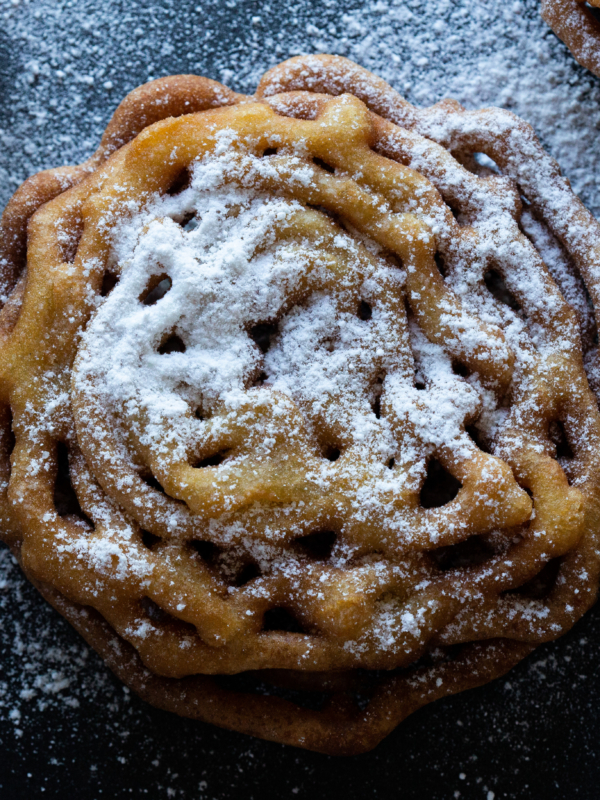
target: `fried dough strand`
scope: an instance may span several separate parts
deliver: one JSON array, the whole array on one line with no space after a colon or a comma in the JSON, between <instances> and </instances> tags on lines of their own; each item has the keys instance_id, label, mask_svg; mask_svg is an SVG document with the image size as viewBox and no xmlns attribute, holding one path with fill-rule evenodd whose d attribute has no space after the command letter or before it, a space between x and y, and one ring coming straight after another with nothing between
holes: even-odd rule
<instances>
[{"instance_id":1,"label":"fried dough strand","mask_svg":"<svg viewBox=\"0 0 600 800\"><path fill-rule=\"evenodd\" d=\"M579 64L583 66L600 77L600 20L592 8L600 8L599 0L542 0L541 7L542 17L558 37L563 41Z\"/></svg>"}]
</instances>

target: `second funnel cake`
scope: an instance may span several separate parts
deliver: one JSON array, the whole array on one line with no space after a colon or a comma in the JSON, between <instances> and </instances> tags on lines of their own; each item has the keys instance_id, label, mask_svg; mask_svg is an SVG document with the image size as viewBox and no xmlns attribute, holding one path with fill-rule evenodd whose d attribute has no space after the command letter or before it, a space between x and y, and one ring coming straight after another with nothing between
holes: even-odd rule
<instances>
[{"instance_id":1,"label":"second funnel cake","mask_svg":"<svg viewBox=\"0 0 600 800\"><path fill-rule=\"evenodd\" d=\"M137 90L120 106L95 157L83 167L37 175L18 192L3 216L6 303L2 312L3 530L27 575L133 689L157 706L266 738L333 754L368 750L418 706L502 674L538 645L565 632L593 602L597 586L600 417L583 365L596 380L595 319L587 295L597 299L598 228L525 124L504 111L466 112L450 100L426 110L415 110L380 80L343 58L295 58L266 74L255 98L244 98L208 80L186 76L164 79ZM29 218L26 257L22 237Z\"/></svg>"},{"instance_id":2,"label":"second funnel cake","mask_svg":"<svg viewBox=\"0 0 600 800\"><path fill-rule=\"evenodd\" d=\"M554 32L567 46L577 61L596 75L600 76L600 0L591 0L587 2L583 0L542 0L541 8L543 17Z\"/></svg>"}]
</instances>

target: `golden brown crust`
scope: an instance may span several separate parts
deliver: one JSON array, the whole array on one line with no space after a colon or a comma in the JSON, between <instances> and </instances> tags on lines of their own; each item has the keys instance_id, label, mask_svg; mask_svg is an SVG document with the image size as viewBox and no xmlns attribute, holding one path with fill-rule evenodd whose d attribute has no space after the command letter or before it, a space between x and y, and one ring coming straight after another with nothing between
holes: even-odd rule
<instances>
[{"instance_id":1,"label":"golden brown crust","mask_svg":"<svg viewBox=\"0 0 600 800\"><path fill-rule=\"evenodd\" d=\"M129 141L147 125L168 117L244 101L244 97L209 79L190 74L158 79L136 88L121 102L109 122L96 152L84 164L45 170L30 177L19 187L6 206L0 220L0 334L3 338L11 332L20 312L26 277L26 251L29 221L38 209L62 193L81 182L109 157L114 151ZM12 541L19 536L18 527L8 506L4 501L0 515L5 539ZM12 432L4 424L1 448L12 447ZM10 416L4 408L1 414L10 421Z\"/></svg>"},{"instance_id":2,"label":"golden brown crust","mask_svg":"<svg viewBox=\"0 0 600 800\"><path fill-rule=\"evenodd\" d=\"M222 688L212 677L199 675L181 679L170 679L155 675L143 665L136 650L116 634L103 618L91 609L76 605L51 588L34 582L42 596L73 625L121 681L145 701L158 708L237 732L326 754L340 756L356 755L371 750L403 720L421 707L439 698L477 687L502 676L533 650L531 645L502 640L468 646L452 661L433 667L423 667L382 681L365 712L359 710L345 686L334 692L321 710L309 710L282 698ZM305 688L302 682L289 678L282 684L296 690ZM340 683L333 673L328 679L329 683ZM271 680L268 675L263 680L267 687ZM315 692L314 684L306 688Z\"/></svg>"},{"instance_id":3,"label":"golden brown crust","mask_svg":"<svg viewBox=\"0 0 600 800\"><path fill-rule=\"evenodd\" d=\"M5 540L18 550L24 571L132 689L158 707L261 737L329 753L356 753L369 749L422 704L500 676L536 646L565 632L595 600L598 582L600 418L583 370L586 310L567 304L536 247L518 226L540 226L564 253L571 279L581 273L595 305L599 299L599 226L574 195L527 125L506 111L467 112L449 100L423 111L412 107L381 80L343 58L324 56L294 58L264 75L255 102L196 76L175 76L136 89L117 110L96 154L83 166L36 175L16 193L1 222L6 284L12 287L23 265L27 224L27 268L0 314L2 397L2 515ZM440 509L419 506L419 486L385 496L365 520L355 509L377 490L381 456L353 438L345 420L329 423L306 403L266 389L249 391L233 424L221 409L210 442L175 458L156 448L144 417L119 410L120 442L97 383L86 378L87 332L111 261L110 219L126 219L133 205L172 188L195 160L214 151L223 130L237 142L228 155L231 185L244 186L255 160L267 153L269 169L252 173L252 190L294 199L304 210L275 229L279 239L312 243L307 273L278 316L318 292L336 299L338 316L357 307L368 280L371 304L387 325L374 331L363 375L370 389L392 372L416 396L405 307L424 340L436 344L508 415L503 434L481 447L466 436L467 414L458 422L461 449L441 441L431 452L462 486L455 500ZM191 547L226 510L233 521L228 546L243 547L231 532L242 528L257 543L271 546L272 530L287 567L237 588ZM294 688L321 686L329 701L316 712L265 693L228 690L217 676L251 671ZM403 289L374 269L375 259L358 241L352 262L339 243L338 220L401 261L407 271ZM331 527L357 560L341 564L299 550L299 536ZM383 393L378 412L402 446L426 452L414 422ZM79 518L60 512L56 491L61 445L69 449L68 475L81 508ZM493 316L487 282L490 271L502 276L523 316ZM313 480L325 461L304 420L346 452L327 468L327 492ZM292 612L304 625L303 634L263 628L264 615L280 607ZM374 635L388 609L408 624L391 649ZM241 456L223 491L216 481L228 467L193 465L225 450ZM352 700L357 669L394 671L373 678L363 710ZM478 174L474 153L486 153L509 178ZM552 432L561 423L573 452L558 459ZM119 576L119 556L144 565L148 572ZM91 551L104 544L114 548L110 569ZM388 534L401 514L410 520L409 534ZM332 390L323 408L342 408L346 395ZM459 555L475 541L484 549L484 558ZM311 270L317 259L330 265L326 275ZM267 458L257 458L266 437L271 442ZM364 469L357 491L348 476ZM17 442L9 463L11 425ZM429 666L411 667L420 657L433 661ZM149 474L165 491L143 483ZM529 326L515 339L519 318ZM458 291L465 282L474 286L471 295ZM524 213L519 194L532 206ZM413 400L420 415L428 406Z\"/></svg>"},{"instance_id":4,"label":"golden brown crust","mask_svg":"<svg viewBox=\"0 0 600 800\"><path fill-rule=\"evenodd\" d=\"M444 100L429 108L419 109L412 106L385 82L365 69L340 56L319 55L295 57L274 67L262 77L256 95L261 98L301 89L333 96L348 92L359 98L375 113L403 128L407 128L437 142L452 154L464 159L475 152L484 153L496 163L503 173L514 181L522 195L545 222L565 248L585 282L596 309L600 309L600 251L599 226L594 217L573 193L567 180L563 178L556 162L545 153L530 125L508 111L497 108L467 111L454 100ZM433 171L429 177L436 184Z\"/></svg>"}]
</instances>

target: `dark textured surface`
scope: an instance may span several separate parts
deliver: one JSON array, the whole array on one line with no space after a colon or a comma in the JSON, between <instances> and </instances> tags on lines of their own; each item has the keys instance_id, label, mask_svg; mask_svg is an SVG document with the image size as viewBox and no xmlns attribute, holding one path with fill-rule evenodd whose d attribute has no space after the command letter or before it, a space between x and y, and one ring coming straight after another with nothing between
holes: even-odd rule
<instances>
[{"instance_id":1,"label":"dark textured surface","mask_svg":"<svg viewBox=\"0 0 600 800\"><path fill-rule=\"evenodd\" d=\"M6 568L11 597L20 608L4 608L0 642L5 681L15 666L40 668L41 684L48 678L40 655L27 649L27 642L40 639L59 654L56 665L63 678L71 682L59 694L44 693L32 700L17 725L5 714L0 725L0 796L7 799L120 797L249 799L334 797L421 800L439 798L544 800L548 798L597 798L600 772L597 720L600 696L596 667L600 654L600 609L591 612L568 636L539 650L505 678L487 686L429 706L407 720L372 753L353 758L332 758L251 739L155 710L125 691L64 621L12 569ZM22 679L15 670L11 680L20 687ZM24 648L14 647L16 630Z\"/></svg>"},{"instance_id":2,"label":"dark textured surface","mask_svg":"<svg viewBox=\"0 0 600 800\"><path fill-rule=\"evenodd\" d=\"M412 716L371 754L338 760L251 739L156 711L126 692L72 629L45 604L0 547L0 798L10 800L37 798L88 800L104 797L189 798L206 800L334 797L421 800L445 798L466 800L596 798L600 795L600 738L597 720L600 707L600 609L595 609L561 641L543 647L502 681L433 705ZM286 2L269 7L257 2L157 2L109 0L101 6L88 2L0 2L0 206L26 175L39 168L83 159L93 150L112 109L127 91L152 76L189 71L230 82L237 90L251 91L261 70L301 50L328 49L358 58L357 40L343 14L361 8L360 2ZM598 98L598 81L571 63L563 48L545 32L549 52L560 62L577 114L589 117L592 132L598 121L586 105ZM421 65L419 52L402 51L400 43L410 41L411 21L407 18L406 38L398 29L403 78L424 76L431 86L444 64ZM521 4L525 18L535 20L538 3L533 0ZM538 132L563 148L569 144L549 128ZM438 2L447 17L469 4ZM448 75L466 58L458 45L455 59L448 57ZM594 200L594 175L581 183ZM368 19L376 20L376 3L370 3ZM378 66L367 50L364 61L371 68ZM412 0L404 5L419 14L419 3ZM419 38L426 53L428 38Z\"/></svg>"}]
</instances>

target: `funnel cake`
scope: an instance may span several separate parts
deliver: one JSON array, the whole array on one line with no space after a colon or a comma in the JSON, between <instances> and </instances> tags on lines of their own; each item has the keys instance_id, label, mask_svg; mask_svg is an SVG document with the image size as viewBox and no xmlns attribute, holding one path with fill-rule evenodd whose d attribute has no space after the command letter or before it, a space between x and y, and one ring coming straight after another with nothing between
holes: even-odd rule
<instances>
[{"instance_id":1,"label":"funnel cake","mask_svg":"<svg viewBox=\"0 0 600 800\"><path fill-rule=\"evenodd\" d=\"M86 165L35 175L16 194L2 217L5 306L0 314L2 394L2 532L29 578L133 690L156 706L253 735L327 753L357 753L370 749L412 711L433 700L500 676L537 646L566 632L595 600L598 580L600 417L585 371L598 384L593 303L598 300L599 230L526 124L501 109L467 112L452 101L416 110L379 79L343 58L324 56L295 58L266 73L254 98L240 96L211 81L187 75L156 81L131 93L114 115L97 154Z\"/></svg>"},{"instance_id":2,"label":"funnel cake","mask_svg":"<svg viewBox=\"0 0 600 800\"><path fill-rule=\"evenodd\" d=\"M546 0L542 0L542 17L555 33L565 44L579 63L600 77L600 0Z\"/></svg>"}]
</instances>

